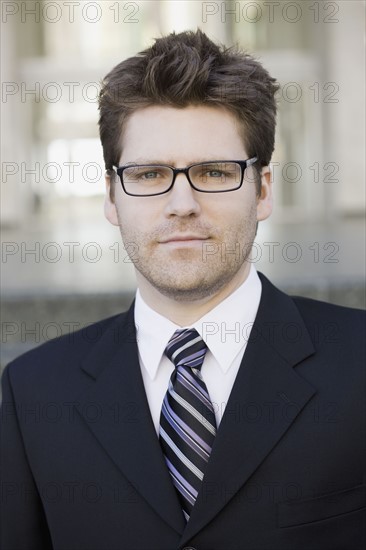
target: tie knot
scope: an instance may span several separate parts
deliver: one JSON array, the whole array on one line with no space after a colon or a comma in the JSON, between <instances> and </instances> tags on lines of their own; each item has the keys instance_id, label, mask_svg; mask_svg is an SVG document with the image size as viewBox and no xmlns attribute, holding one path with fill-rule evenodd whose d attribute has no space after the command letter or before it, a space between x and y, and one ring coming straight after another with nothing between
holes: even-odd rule
<instances>
[{"instance_id":1,"label":"tie knot","mask_svg":"<svg viewBox=\"0 0 366 550\"><path fill-rule=\"evenodd\" d=\"M175 367L183 365L193 368L200 369L202 365L207 349L207 346L199 334L196 329L177 329L170 339L165 350L165 353L170 360L174 363Z\"/></svg>"}]
</instances>

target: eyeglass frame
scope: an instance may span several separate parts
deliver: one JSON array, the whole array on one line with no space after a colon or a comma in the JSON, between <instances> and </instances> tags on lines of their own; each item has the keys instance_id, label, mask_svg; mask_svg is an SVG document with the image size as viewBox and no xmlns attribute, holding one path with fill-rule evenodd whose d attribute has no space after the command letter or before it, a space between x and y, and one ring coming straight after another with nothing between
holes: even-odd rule
<instances>
[{"instance_id":1,"label":"eyeglass frame","mask_svg":"<svg viewBox=\"0 0 366 550\"><path fill-rule=\"evenodd\" d=\"M154 163L148 164L129 164L117 167L113 166L121 182L122 188L127 195L139 197L157 196L168 192L173 188L176 178L179 173L184 173L191 187L198 192L209 193L219 193L235 191L242 187L245 170L259 160L258 157L253 157L245 160L217 160L195 163L183 168L175 168L166 164L158 164ZM211 191L199 189L191 182L189 175L189 171L192 167L207 164L209 163L235 163L240 165L241 169L241 180L239 185L233 189ZM147 194L136 194L127 192L123 180L123 173L125 169L137 167L142 167L147 166L151 167L158 166L169 168L173 171L173 177L171 185L163 192Z\"/></svg>"}]
</instances>

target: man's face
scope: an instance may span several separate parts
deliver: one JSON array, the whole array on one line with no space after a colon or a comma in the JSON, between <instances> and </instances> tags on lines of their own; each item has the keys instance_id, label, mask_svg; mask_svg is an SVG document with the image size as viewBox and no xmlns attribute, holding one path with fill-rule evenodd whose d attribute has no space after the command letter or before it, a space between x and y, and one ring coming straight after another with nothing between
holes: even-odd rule
<instances>
[{"instance_id":1,"label":"man's face","mask_svg":"<svg viewBox=\"0 0 366 550\"><path fill-rule=\"evenodd\" d=\"M249 167L245 172L243 186L238 190L221 193L203 193L192 189L184 174L178 174L173 187L169 192L158 196L136 197L125 194L117 177L114 202L110 199L108 177L105 210L108 220L115 225L119 225L123 241L127 251L134 251L131 258L135 266L138 285L156 291L176 301L192 301L204 299L219 292L235 278L244 280L249 266L246 260L255 236L256 222L270 216L272 199L269 170L263 170L261 196L257 197L253 168ZM217 107L191 106L181 109L164 106L152 106L135 111L129 119L125 129L122 152L119 165L130 163L144 164L151 163L161 163L181 168L197 162L215 160L245 160L249 158L239 134L239 127L235 117L228 111ZM187 237L185 241L173 239Z\"/></svg>"}]
</instances>

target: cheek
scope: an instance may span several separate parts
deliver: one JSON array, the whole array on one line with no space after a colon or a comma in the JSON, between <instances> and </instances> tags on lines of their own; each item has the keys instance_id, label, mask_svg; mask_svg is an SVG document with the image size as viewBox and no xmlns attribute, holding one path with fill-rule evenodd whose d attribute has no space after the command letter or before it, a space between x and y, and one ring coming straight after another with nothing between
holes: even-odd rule
<instances>
[{"instance_id":1,"label":"cheek","mask_svg":"<svg viewBox=\"0 0 366 550\"><path fill-rule=\"evenodd\" d=\"M119 214L119 219L121 230L124 234L144 235L142 234L148 235L150 231L151 233L156 225L156 220L152 215L151 209L147 208L140 204L134 204L125 202L118 210Z\"/></svg>"},{"instance_id":2,"label":"cheek","mask_svg":"<svg viewBox=\"0 0 366 550\"><path fill-rule=\"evenodd\" d=\"M257 219L256 214L256 208L255 204L247 205L249 204L239 204L237 208L233 209L230 214L226 217L226 221L222 225L222 232L225 236L224 239L237 242L251 242L254 237Z\"/></svg>"},{"instance_id":3,"label":"cheek","mask_svg":"<svg viewBox=\"0 0 366 550\"><path fill-rule=\"evenodd\" d=\"M240 196L234 201L228 201L222 200L207 212L207 214L212 220L218 228L224 230L228 228L240 227L253 217L253 212L256 216L256 206L255 197L244 196ZM205 214L205 210L203 208L203 214Z\"/></svg>"}]
</instances>

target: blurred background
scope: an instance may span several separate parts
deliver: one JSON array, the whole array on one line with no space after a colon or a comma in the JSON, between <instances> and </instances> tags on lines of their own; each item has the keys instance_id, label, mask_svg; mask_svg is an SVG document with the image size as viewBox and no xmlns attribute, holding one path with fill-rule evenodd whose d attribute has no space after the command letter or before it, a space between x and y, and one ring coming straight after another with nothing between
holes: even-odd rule
<instances>
[{"instance_id":1,"label":"blurred background","mask_svg":"<svg viewBox=\"0 0 366 550\"><path fill-rule=\"evenodd\" d=\"M276 147L272 165L276 205L272 218L260 224L251 261L283 290L357 308L365 306L365 4L362 0L330 1L153 1L42 1L1 1L2 90L1 115L1 226L2 366L22 352L46 340L83 327L99 319L128 308L135 291L134 271L117 229L109 225L103 216L104 168L98 133L97 97L101 79L114 65L151 45L161 35L200 27L212 40L229 46L236 43L257 57L281 85Z\"/></svg>"}]
</instances>

